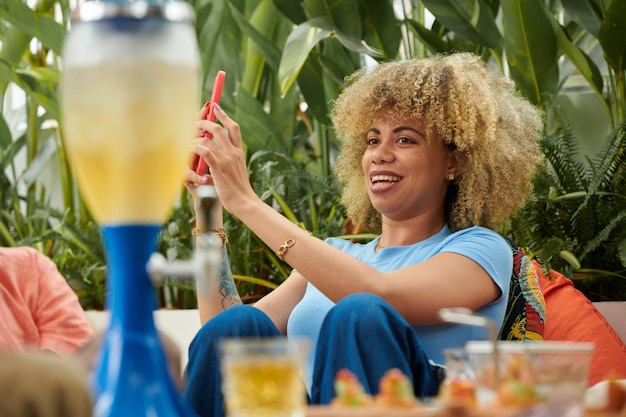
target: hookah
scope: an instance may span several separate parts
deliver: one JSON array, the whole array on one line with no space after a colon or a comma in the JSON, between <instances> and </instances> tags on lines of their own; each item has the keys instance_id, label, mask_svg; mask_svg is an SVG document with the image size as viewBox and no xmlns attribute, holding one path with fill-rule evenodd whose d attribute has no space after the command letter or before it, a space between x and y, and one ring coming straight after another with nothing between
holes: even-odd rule
<instances>
[{"instance_id":1,"label":"hookah","mask_svg":"<svg viewBox=\"0 0 626 417\"><path fill-rule=\"evenodd\" d=\"M79 4L72 17L72 27L65 40L60 94L63 117L63 137L83 198L101 229L106 254L108 291L106 305L110 313L110 320L93 374L94 416L196 416L195 412L185 403L170 377L164 352L158 336L153 315L156 304L153 284L171 275L191 276L197 280L200 293L209 291L207 285L220 268L221 252L218 238L211 235L199 236L193 260L169 263L154 253L158 235L181 187L184 171L191 157L190 150L199 95L199 56L193 24L193 8L187 3L178 0L162 3L134 2L87 1ZM208 225L216 197L213 187L199 187L197 191Z\"/></svg>"}]
</instances>

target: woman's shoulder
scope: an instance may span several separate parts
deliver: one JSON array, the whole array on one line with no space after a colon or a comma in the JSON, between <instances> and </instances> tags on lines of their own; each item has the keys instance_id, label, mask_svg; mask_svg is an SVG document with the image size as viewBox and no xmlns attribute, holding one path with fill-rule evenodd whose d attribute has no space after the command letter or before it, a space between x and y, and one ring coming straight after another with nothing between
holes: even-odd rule
<instances>
[{"instance_id":1,"label":"woman's shoulder","mask_svg":"<svg viewBox=\"0 0 626 417\"><path fill-rule=\"evenodd\" d=\"M331 237L324 240L327 241L325 242L343 251L351 254L356 256L361 253L365 250L367 250L368 246L372 246L374 245L373 241L368 242L364 243L359 242L355 242L347 239L335 237Z\"/></svg>"},{"instance_id":2,"label":"woman's shoulder","mask_svg":"<svg viewBox=\"0 0 626 417\"><path fill-rule=\"evenodd\" d=\"M467 248L468 250L480 252L484 256L493 257L507 256L512 253L512 248L508 241L499 233L493 230L479 226L474 226L456 231L447 236L442 246L447 249L452 248Z\"/></svg>"},{"instance_id":3,"label":"woman's shoulder","mask_svg":"<svg viewBox=\"0 0 626 417\"><path fill-rule=\"evenodd\" d=\"M448 239L483 239L492 240L501 243L508 244L505 238L499 233L491 229L485 227L479 226L472 226L451 233L448 237Z\"/></svg>"}]
</instances>

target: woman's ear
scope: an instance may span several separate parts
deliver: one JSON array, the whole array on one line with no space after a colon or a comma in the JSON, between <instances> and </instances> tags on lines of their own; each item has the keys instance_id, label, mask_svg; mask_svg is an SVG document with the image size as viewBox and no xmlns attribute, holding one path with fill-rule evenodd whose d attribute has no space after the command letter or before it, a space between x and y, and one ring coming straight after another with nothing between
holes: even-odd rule
<instances>
[{"instance_id":1,"label":"woman's ear","mask_svg":"<svg viewBox=\"0 0 626 417\"><path fill-rule=\"evenodd\" d=\"M447 180L452 181L459 177L462 173L465 167L467 160L465 155L457 150L454 150L450 152L449 164L446 171L446 176Z\"/></svg>"}]
</instances>

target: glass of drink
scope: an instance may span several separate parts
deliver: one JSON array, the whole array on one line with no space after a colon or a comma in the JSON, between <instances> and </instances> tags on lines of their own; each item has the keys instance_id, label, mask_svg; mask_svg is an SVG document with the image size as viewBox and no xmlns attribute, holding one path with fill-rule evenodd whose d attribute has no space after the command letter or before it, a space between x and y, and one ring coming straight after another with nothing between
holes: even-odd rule
<instances>
[{"instance_id":1,"label":"glass of drink","mask_svg":"<svg viewBox=\"0 0 626 417\"><path fill-rule=\"evenodd\" d=\"M193 414L182 401L168 374L166 361L156 330L152 314L156 304L153 288L145 266L155 249L158 234L181 188L185 169L191 157L189 148L194 136L194 123L199 102L199 59L192 7L186 2L174 1L157 4L143 1L123 2L80 2L73 16L71 29L65 39L60 93L62 113L62 136L83 198L102 231L107 258L108 278L107 309L111 310L111 321L104 338L100 361L94 373L95 416L132 415L178 416Z\"/></svg>"},{"instance_id":2,"label":"glass of drink","mask_svg":"<svg viewBox=\"0 0 626 417\"><path fill-rule=\"evenodd\" d=\"M307 404L307 393L304 379L304 375L310 343L307 339L300 339L275 337L260 339L226 339L220 344L221 354L222 390L224 395L227 417L304 417Z\"/></svg>"},{"instance_id":3,"label":"glass of drink","mask_svg":"<svg viewBox=\"0 0 626 417\"><path fill-rule=\"evenodd\" d=\"M476 406L476 376L468 352L462 348L450 348L443 350L445 360L446 376L440 389L439 397L445 405L472 407Z\"/></svg>"}]
</instances>

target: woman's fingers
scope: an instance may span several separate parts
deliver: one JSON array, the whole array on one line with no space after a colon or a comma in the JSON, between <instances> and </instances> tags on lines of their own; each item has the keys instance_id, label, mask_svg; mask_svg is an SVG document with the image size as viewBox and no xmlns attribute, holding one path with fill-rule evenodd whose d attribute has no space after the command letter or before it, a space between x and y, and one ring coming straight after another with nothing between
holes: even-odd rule
<instances>
[{"instance_id":1,"label":"woman's fingers","mask_svg":"<svg viewBox=\"0 0 626 417\"><path fill-rule=\"evenodd\" d=\"M201 120L206 119L208 115L210 108L210 103L211 102L207 101L198 113L198 119Z\"/></svg>"},{"instance_id":2,"label":"woman's fingers","mask_svg":"<svg viewBox=\"0 0 626 417\"><path fill-rule=\"evenodd\" d=\"M187 189L193 194L195 188L201 185L214 185L212 178L209 174L201 175L197 174L193 169L188 168L184 176L184 184Z\"/></svg>"},{"instance_id":3,"label":"woman's fingers","mask_svg":"<svg viewBox=\"0 0 626 417\"><path fill-rule=\"evenodd\" d=\"M221 108L218 104L214 103L213 105L216 117L221 122L225 129L228 137L231 143L239 148L241 145L241 136L240 129L239 125L228 116Z\"/></svg>"},{"instance_id":4,"label":"woman's fingers","mask_svg":"<svg viewBox=\"0 0 626 417\"><path fill-rule=\"evenodd\" d=\"M198 133L198 138L204 137L204 133L206 132L210 133L213 139L213 144L217 143L221 147L222 147L229 143L236 147L241 147L242 141L239 124L234 121L216 104L214 104L214 108L217 119L221 122L221 125L204 119L197 121L196 125ZM207 139L206 146L210 148L211 139Z\"/></svg>"}]
</instances>

